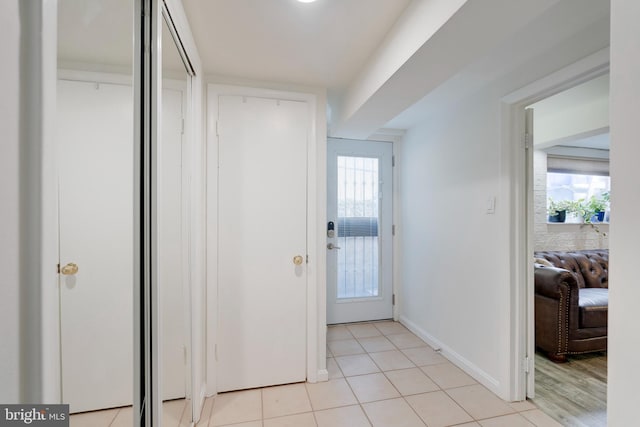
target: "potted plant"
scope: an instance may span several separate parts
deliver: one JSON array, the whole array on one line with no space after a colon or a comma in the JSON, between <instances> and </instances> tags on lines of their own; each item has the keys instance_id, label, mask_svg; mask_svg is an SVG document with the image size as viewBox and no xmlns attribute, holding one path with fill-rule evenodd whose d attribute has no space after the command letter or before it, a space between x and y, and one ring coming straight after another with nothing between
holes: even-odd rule
<instances>
[{"instance_id":1,"label":"potted plant","mask_svg":"<svg viewBox=\"0 0 640 427\"><path fill-rule=\"evenodd\" d=\"M559 223L565 222L566 218L566 213L571 211L572 201L564 200L556 202L552 198L548 198L549 202L547 211L548 213L548 222Z\"/></svg>"},{"instance_id":2,"label":"potted plant","mask_svg":"<svg viewBox=\"0 0 640 427\"><path fill-rule=\"evenodd\" d=\"M607 203L604 196L599 197L593 196L585 203L585 222L593 222L595 218L595 222L603 222L605 212L607 207Z\"/></svg>"}]
</instances>

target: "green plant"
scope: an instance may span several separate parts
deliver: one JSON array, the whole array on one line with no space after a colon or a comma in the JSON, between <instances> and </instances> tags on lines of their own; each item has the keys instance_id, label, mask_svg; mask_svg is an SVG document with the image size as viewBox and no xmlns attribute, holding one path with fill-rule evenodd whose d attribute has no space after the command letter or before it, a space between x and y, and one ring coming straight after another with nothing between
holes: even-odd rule
<instances>
[{"instance_id":1,"label":"green plant","mask_svg":"<svg viewBox=\"0 0 640 427\"><path fill-rule=\"evenodd\" d=\"M599 199L598 197L592 196L587 203L587 206L589 210L595 214L595 213L599 212L603 212L606 210L607 206L607 202L602 195Z\"/></svg>"},{"instance_id":2,"label":"green plant","mask_svg":"<svg viewBox=\"0 0 640 427\"><path fill-rule=\"evenodd\" d=\"M548 202L548 206L547 211L549 216L554 216L558 215L558 213L562 211L571 212L571 209L573 202L566 200L556 201L549 197Z\"/></svg>"}]
</instances>

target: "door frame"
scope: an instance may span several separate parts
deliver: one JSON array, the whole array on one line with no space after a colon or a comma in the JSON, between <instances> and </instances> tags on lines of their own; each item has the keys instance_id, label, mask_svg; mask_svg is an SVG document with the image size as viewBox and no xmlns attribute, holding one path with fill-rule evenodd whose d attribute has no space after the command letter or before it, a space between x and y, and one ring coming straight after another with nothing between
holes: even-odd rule
<instances>
[{"instance_id":1,"label":"door frame","mask_svg":"<svg viewBox=\"0 0 640 427\"><path fill-rule=\"evenodd\" d=\"M519 401L535 397L535 358L534 280L532 263L533 255L533 208L528 200L533 192L533 185L527 176L533 168L532 160L534 156L527 156L525 148L526 118L525 107L540 100L607 73L609 69L609 48L605 48L503 97L501 101L501 139L503 166L504 170L511 171L512 179L505 183L504 193L510 195L510 213L509 220L514 252L510 270L511 294L510 335L509 392L510 400Z\"/></svg>"},{"instance_id":2,"label":"door frame","mask_svg":"<svg viewBox=\"0 0 640 427\"><path fill-rule=\"evenodd\" d=\"M317 246L325 241L320 239L326 216L326 205L318 202L321 196L326 200L326 166L323 171L319 166L326 163L326 149L326 144L319 144L319 126L324 126L318 108L318 97L315 93L296 92L241 86L218 84L207 84L207 141L206 150L207 174L206 178L207 228L206 237L207 245L207 292L206 297L207 329L207 391L209 395L217 394L217 365L216 356L218 316L217 306L218 272L217 264L218 240L218 197L217 193L218 183L217 169L218 159L218 142L216 132L218 112L217 98L222 95L274 98L286 100L306 102L309 106L307 148L307 253L308 257L307 270L307 353L306 368L307 382L327 381L329 376L326 367L326 285L322 282L326 268L326 254Z\"/></svg>"}]
</instances>

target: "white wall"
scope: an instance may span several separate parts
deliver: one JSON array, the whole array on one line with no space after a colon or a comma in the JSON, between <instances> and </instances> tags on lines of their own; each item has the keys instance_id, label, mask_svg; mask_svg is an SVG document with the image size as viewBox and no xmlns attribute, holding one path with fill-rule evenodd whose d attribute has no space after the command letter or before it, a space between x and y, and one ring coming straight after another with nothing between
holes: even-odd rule
<instances>
[{"instance_id":1,"label":"white wall","mask_svg":"<svg viewBox=\"0 0 640 427\"><path fill-rule=\"evenodd\" d=\"M611 258L610 283L608 393L608 427L621 427L631 425L637 418L637 406L640 399L640 372L637 368L640 345L638 306L640 299L640 287L638 283L638 260L640 256L640 228L638 224L638 212L640 208L640 199L638 188L640 173L637 162L640 157L640 146L637 140L637 127L640 108L640 33L637 29L637 18L640 14L640 3L623 0L612 0L611 11L611 124L611 158L612 204L615 210L615 220L611 225L610 254Z\"/></svg>"},{"instance_id":2,"label":"white wall","mask_svg":"<svg viewBox=\"0 0 640 427\"><path fill-rule=\"evenodd\" d=\"M594 99L587 103L581 103L572 107L559 111L547 112L542 107L535 106L534 134L536 147L541 147L547 145L546 143L568 138L578 135L590 135L601 133L603 129L607 129L609 124L609 104L608 95L601 98Z\"/></svg>"},{"instance_id":3,"label":"white wall","mask_svg":"<svg viewBox=\"0 0 640 427\"><path fill-rule=\"evenodd\" d=\"M0 99L0 133L2 140L0 147L0 216L0 271L2 271L2 280L0 284L0 348L0 403L17 403L19 396L19 377L18 373L19 351L19 259L18 255L19 241L18 227L19 215L19 182L18 178L19 152L19 111L17 107L19 103L19 48L20 22L18 8L19 0L5 0L0 3L0 37L2 41L3 63L0 67L0 91L3 95Z\"/></svg>"},{"instance_id":4,"label":"white wall","mask_svg":"<svg viewBox=\"0 0 640 427\"><path fill-rule=\"evenodd\" d=\"M514 232L512 228L513 184L519 170L526 165L514 165L511 160L517 141L501 143L501 99L516 90L588 55L578 35L559 44L553 50L531 61L459 103L425 118L421 124L409 130L403 140L400 167L402 266L401 320L430 343L441 348L446 356L504 399L509 399L513 392L510 388L512 374L509 356L515 333L511 303L513 291L510 275L516 256L513 246ZM487 214L487 201L496 197L495 214Z\"/></svg>"}]
</instances>

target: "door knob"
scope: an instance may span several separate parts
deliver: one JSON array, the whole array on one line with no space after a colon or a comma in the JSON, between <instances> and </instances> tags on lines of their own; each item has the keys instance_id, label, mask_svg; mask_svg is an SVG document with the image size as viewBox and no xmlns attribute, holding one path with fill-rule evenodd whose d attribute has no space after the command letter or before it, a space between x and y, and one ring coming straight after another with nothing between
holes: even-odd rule
<instances>
[{"instance_id":1,"label":"door knob","mask_svg":"<svg viewBox=\"0 0 640 427\"><path fill-rule=\"evenodd\" d=\"M64 275L75 275L78 271L79 269L76 263L69 263L67 264L61 268L60 273Z\"/></svg>"},{"instance_id":2,"label":"door knob","mask_svg":"<svg viewBox=\"0 0 640 427\"><path fill-rule=\"evenodd\" d=\"M327 246L328 249L331 250L336 249L340 249L340 247L336 246L332 243L328 243Z\"/></svg>"},{"instance_id":3,"label":"door knob","mask_svg":"<svg viewBox=\"0 0 640 427\"><path fill-rule=\"evenodd\" d=\"M293 258L293 263L296 265L302 265L303 261L303 257L299 255L298 255Z\"/></svg>"}]
</instances>

